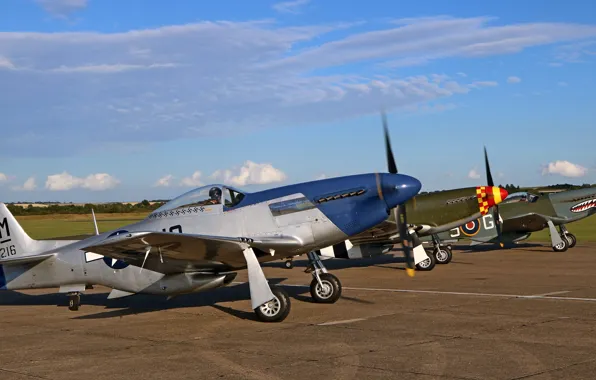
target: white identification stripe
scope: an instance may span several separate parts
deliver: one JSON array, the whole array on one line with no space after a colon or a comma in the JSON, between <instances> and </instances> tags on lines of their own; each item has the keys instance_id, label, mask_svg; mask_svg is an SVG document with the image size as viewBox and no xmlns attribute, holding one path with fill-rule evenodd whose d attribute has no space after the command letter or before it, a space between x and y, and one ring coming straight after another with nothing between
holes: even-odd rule
<instances>
[{"instance_id":1,"label":"white identification stripe","mask_svg":"<svg viewBox=\"0 0 596 380\"><path fill-rule=\"evenodd\" d=\"M378 291L385 292L408 293L421 293L441 295L462 295L473 296L492 297L511 298L534 299L565 300L581 301L596 302L596 298L570 297L558 297L550 296L550 294L559 294L568 293L569 291L554 292L535 295L524 295L510 294L488 293L462 292L437 291L425 290L401 289L373 288L351 287L344 287L342 289L347 290ZM280 284L280 286L295 287L303 287L307 288L310 287L306 285L290 284ZM232 282L235 284L246 284L246 282Z\"/></svg>"}]
</instances>

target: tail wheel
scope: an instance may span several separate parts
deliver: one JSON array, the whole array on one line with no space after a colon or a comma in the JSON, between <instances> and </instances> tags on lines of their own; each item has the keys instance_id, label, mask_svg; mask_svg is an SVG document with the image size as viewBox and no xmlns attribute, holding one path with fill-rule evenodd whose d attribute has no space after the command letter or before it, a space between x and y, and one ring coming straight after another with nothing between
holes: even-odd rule
<instances>
[{"instance_id":1,"label":"tail wheel","mask_svg":"<svg viewBox=\"0 0 596 380\"><path fill-rule=\"evenodd\" d=\"M290 311L291 307L290 299L286 291L279 287L272 287L271 289L274 296L272 300L260 306L254 310L259 320L266 322L281 322L287 317Z\"/></svg>"},{"instance_id":2,"label":"tail wheel","mask_svg":"<svg viewBox=\"0 0 596 380\"><path fill-rule=\"evenodd\" d=\"M70 295L69 298L69 310L73 311L77 311L79 309L80 303L80 295L76 294L77 295Z\"/></svg>"},{"instance_id":3,"label":"tail wheel","mask_svg":"<svg viewBox=\"0 0 596 380\"><path fill-rule=\"evenodd\" d=\"M342 291L341 283L337 277L329 273L323 273L319 275L322 285L322 287L315 277L310 284L310 292L315 302L320 303L334 303L338 300L341 295Z\"/></svg>"},{"instance_id":4,"label":"tail wheel","mask_svg":"<svg viewBox=\"0 0 596 380\"><path fill-rule=\"evenodd\" d=\"M446 247L438 247L440 248L435 249L433 253L435 257L436 263L437 264L448 264L452 259L452 250Z\"/></svg>"},{"instance_id":5,"label":"tail wheel","mask_svg":"<svg viewBox=\"0 0 596 380\"><path fill-rule=\"evenodd\" d=\"M293 267L293 263L292 260L286 260L284 264L285 268L290 269L294 268Z\"/></svg>"},{"instance_id":6,"label":"tail wheel","mask_svg":"<svg viewBox=\"0 0 596 380\"><path fill-rule=\"evenodd\" d=\"M417 264L416 265L416 269L420 271L431 271L429 270L435 269L434 268L436 264L436 259L434 254L427 254L428 258L424 260Z\"/></svg>"}]
</instances>

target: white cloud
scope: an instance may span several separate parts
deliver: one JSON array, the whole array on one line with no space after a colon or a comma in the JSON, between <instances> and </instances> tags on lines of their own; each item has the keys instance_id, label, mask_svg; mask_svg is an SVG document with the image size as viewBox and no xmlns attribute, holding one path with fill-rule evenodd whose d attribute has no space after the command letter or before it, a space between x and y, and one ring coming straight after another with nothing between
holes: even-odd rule
<instances>
[{"instance_id":1,"label":"white cloud","mask_svg":"<svg viewBox=\"0 0 596 380\"><path fill-rule=\"evenodd\" d=\"M0 183L7 182L8 180L8 176L6 174L2 173L0 173Z\"/></svg>"},{"instance_id":2,"label":"white cloud","mask_svg":"<svg viewBox=\"0 0 596 380\"><path fill-rule=\"evenodd\" d=\"M321 180L326 179L329 177L325 174L321 174L317 176L316 175L315 180Z\"/></svg>"},{"instance_id":3,"label":"white cloud","mask_svg":"<svg viewBox=\"0 0 596 380\"><path fill-rule=\"evenodd\" d=\"M181 186L194 187L202 186L203 182L201 181L201 177L202 173L200 171L196 171L189 177L185 177L181 180L180 184Z\"/></svg>"},{"instance_id":4,"label":"white cloud","mask_svg":"<svg viewBox=\"0 0 596 380\"><path fill-rule=\"evenodd\" d=\"M31 191L36 189L37 187L36 181L34 177L29 177L24 183L22 186L16 186L12 188L13 190L18 191Z\"/></svg>"},{"instance_id":5,"label":"white cloud","mask_svg":"<svg viewBox=\"0 0 596 380\"><path fill-rule=\"evenodd\" d=\"M572 163L568 161L562 161L558 160L558 161L551 162L547 165L543 167L542 175L557 174L566 177L582 177L587 173L588 169L582 166Z\"/></svg>"},{"instance_id":6,"label":"white cloud","mask_svg":"<svg viewBox=\"0 0 596 380\"><path fill-rule=\"evenodd\" d=\"M516 83L520 83L522 79L516 76L509 76L507 79L507 83L515 84Z\"/></svg>"},{"instance_id":7,"label":"white cloud","mask_svg":"<svg viewBox=\"0 0 596 380\"><path fill-rule=\"evenodd\" d=\"M561 81L557 83L559 84L557 85L564 87L568 86L568 83L563 81Z\"/></svg>"},{"instance_id":8,"label":"white cloud","mask_svg":"<svg viewBox=\"0 0 596 380\"><path fill-rule=\"evenodd\" d=\"M480 175L475 168L473 169L471 169L468 174L468 178L473 179L479 179L481 177Z\"/></svg>"},{"instance_id":9,"label":"white cloud","mask_svg":"<svg viewBox=\"0 0 596 380\"><path fill-rule=\"evenodd\" d=\"M528 47L572 41L596 35L596 27L561 23L533 23L510 25L489 25L490 18L466 18L433 17L400 21L363 32L349 30L354 24L342 23L318 25L287 26L268 21L238 22L204 22L117 33L82 32L43 33L39 32L0 32L0 84L19 91L0 92L4 124L13 126L0 139L0 152L7 156L70 155L115 144L143 143L218 134L243 133L250 129L331 122L378 112L379 104L389 104L388 112L398 109L423 109L426 103L435 103L497 83L482 81L471 83L460 75L433 77L429 74L404 78L386 66L389 61L406 65L452 57L473 58L519 52ZM36 112L22 112L23 103ZM70 146L69 150L56 150L54 146ZM353 32L342 38L339 30ZM47 128L47 120L52 120L52 128Z\"/></svg>"},{"instance_id":10,"label":"white cloud","mask_svg":"<svg viewBox=\"0 0 596 380\"><path fill-rule=\"evenodd\" d=\"M170 174L171 175L167 175L159 179L154 185L154 187L167 187L171 186L171 183L174 178L174 176Z\"/></svg>"},{"instance_id":11,"label":"white cloud","mask_svg":"<svg viewBox=\"0 0 596 380\"><path fill-rule=\"evenodd\" d=\"M310 2L310 0L292 0L294 1L290 1L280 2L273 5L272 8L277 11L283 13L299 13L299 9Z\"/></svg>"},{"instance_id":12,"label":"white cloud","mask_svg":"<svg viewBox=\"0 0 596 380\"><path fill-rule=\"evenodd\" d=\"M48 12L52 14L57 17L65 18L71 13L84 8L87 6L87 0L36 0L36 2L44 8Z\"/></svg>"},{"instance_id":13,"label":"white cloud","mask_svg":"<svg viewBox=\"0 0 596 380\"><path fill-rule=\"evenodd\" d=\"M287 177L285 173L268 163L256 163L249 160L237 170L218 170L212 174L212 178L218 181L235 186L243 186L251 184L266 184L284 181Z\"/></svg>"},{"instance_id":14,"label":"white cloud","mask_svg":"<svg viewBox=\"0 0 596 380\"><path fill-rule=\"evenodd\" d=\"M110 189L116 187L121 181L106 173L92 174L84 178L75 177L65 171L62 173L48 176L45 184L45 188L52 191L62 191L80 188L98 191Z\"/></svg>"}]
</instances>

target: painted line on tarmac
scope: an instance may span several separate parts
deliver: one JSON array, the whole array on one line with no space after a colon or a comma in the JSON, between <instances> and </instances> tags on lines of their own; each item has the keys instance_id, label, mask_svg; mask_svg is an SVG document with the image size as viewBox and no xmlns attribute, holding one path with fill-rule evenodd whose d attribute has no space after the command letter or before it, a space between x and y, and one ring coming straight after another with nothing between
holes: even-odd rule
<instances>
[{"instance_id":1,"label":"painted line on tarmac","mask_svg":"<svg viewBox=\"0 0 596 380\"><path fill-rule=\"evenodd\" d=\"M363 321L367 319L368 318L355 318L357 319L341 320L333 321L322 323L316 324L319 326L327 326L341 324L353 323L354 322Z\"/></svg>"},{"instance_id":2,"label":"painted line on tarmac","mask_svg":"<svg viewBox=\"0 0 596 380\"><path fill-rule=\"evenodd\" d=\"M553 292L545 293L528 296L529 297L543 297L547 296L563 294L570 293L570 291L555 291Z\"/></svg>"},{"instance_id":3,"label":"painted line on tarmac","mask_svg":"<svg viewBox=\"0 0 596 380\"><path fill-rule=\"evenodd\" d=\"M420 293L440 295L460 295L469 296L492 297L509 298L532 299L541 299L560 300L577 301L596 302L596 298L570 297L559 297L549 295L551 294L562 294L570 291L553 292L535 295L504 294L494 293L461 292L441 291L405 289L372 288L358 287L344 287L341 288L348 290L375 291L401 293ZM296 284L279 284L279 286L308 288L308 285ZM247 282L231 282L235 284L247 284Z\"/></svg>"}]
</instances>

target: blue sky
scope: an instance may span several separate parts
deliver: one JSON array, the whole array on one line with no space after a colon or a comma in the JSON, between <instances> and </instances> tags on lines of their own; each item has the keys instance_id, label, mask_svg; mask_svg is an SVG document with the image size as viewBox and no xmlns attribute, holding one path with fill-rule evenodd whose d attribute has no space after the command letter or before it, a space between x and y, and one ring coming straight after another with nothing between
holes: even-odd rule
<instances>
[{"instance_id":1,"label":"blue sky","mask_svg":"<svg viewBox=\"0 0 596 380\"><path fill-rule=\"evenodd\" d=\"M0 201L127 201L172 197L198 185L224 182L250 191L325 177L386 170L379 109L387 109L393 147L399 170L422 180L424 190L447 189L485 184L482 147L486 144L496 182L535 185L596 182L595 119L596 4L587 1L415 2L380 1L350 2L330 0L264 1L228 1L6 0L0 3L0 118Z\"/></svg>"}]
</instances>

